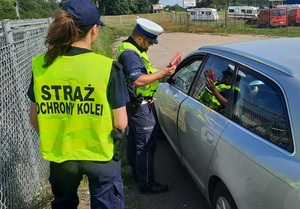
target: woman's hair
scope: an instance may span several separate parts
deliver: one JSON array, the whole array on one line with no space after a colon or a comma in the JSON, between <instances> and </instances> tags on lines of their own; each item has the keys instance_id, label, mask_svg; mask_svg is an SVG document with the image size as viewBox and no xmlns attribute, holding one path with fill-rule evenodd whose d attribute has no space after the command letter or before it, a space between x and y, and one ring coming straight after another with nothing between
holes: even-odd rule
<instances>
[{"instance_id":1,"label":"woman's hair","mask_svg":"<svg viewBox=\"0 0 300 209\"><path fill-rule=\"evenodd\" d=\"M76 19L72 15L65 11L62 10L54 15L54 20L48 29L48 33L46 37L45 44L47 48L47 51L45 55L43 67L47 67L52 64L53 61L60 55L64 55L70 47L72 43L73 43L85 37L88 32L93 26L83 27L78 27L76 24Z\"/></svg>"}]
</instances>

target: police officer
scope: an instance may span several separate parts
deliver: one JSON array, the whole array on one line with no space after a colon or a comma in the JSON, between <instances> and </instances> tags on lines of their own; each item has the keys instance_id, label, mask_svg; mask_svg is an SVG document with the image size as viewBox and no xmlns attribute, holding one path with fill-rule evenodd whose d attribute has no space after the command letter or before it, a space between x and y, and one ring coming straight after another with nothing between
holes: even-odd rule
<instances>
[{"instance_id":1,"label":"police officer","mask_svg":"<svg viewBox=\"0 0 300 209\"><path fill-rule=\"evenodd\" d=\"M147 53L148 47L158 43L157 37L163 32L163 28L154 22L144 18L138 18L137 23L128 39L121 43L118 49L118 53L117 57L119 62L123 65L123 69L129 93L130 101L127 105L128 123L130 129L127 142L127 153L128 161L132 169L132 177L139 183L140 193L159 193L166 192L168 188L167 184L161 184L156 181L154 171L154 155L156 147L157 131L157 124L154 112L153 97L157 88L159 79L170 76L174 73L176 66L168 67L158 71L157 69L152 66Z\"/></svg>"},{"instance_id":2,"label":"police officer","mask_svg":"<svg viewBox=\"0 0 300 209\"><path fill-rule=\"evenodd\" d=\"M53 209L76 209L79 203L77 191L84 174L88 177L91 200L91 209L124 209L123 185L121 177L121 162L113 159L114 155L114 139L110 136L111 132L118 132L120 137L126 131L127 123L126 104L129 100L125 85L124 78L120 64L107 57L91 52L91 46L97 40L100 27L105 25L100 19L100 14L96 6L88 0L70 0L63 7L61 11L56 14L53 22L50 26L46 38L47 51L32 59L33 78L27 93L31 101L30 119L40 138L40 150L42 157L50 162L50 175L49 179L54 197L51 204Z\"/></svg>"},{"instance_id":3,"label":"police officer","mask_svg":"<svg viewBox=\"0 0 300 209\"><path fill-rule=\"evenodd\" d=\"M210 78L206 78L206 86L205 90L201 93L198 99L204 103L211 108L217 110L217 111L221 111L226 107L231 89L234 66L231 64L229 64L226 70L222 71L223 76L221 80L213 82ZM241 77L245 77L245 74L241 71L239 71L237 77L237 81L238 83ZM237 95L239 91L240 91L238 87L235 88L236 93L234 95L234 104L237 99Z\"/></svg>"}]
</instances>

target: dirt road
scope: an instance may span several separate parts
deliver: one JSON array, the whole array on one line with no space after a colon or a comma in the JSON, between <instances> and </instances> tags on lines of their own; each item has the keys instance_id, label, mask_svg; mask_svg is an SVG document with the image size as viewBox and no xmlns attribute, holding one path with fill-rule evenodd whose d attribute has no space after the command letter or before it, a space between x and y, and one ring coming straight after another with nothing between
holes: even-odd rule
<instances>
[{"instance_id":1,"label":"dirt road","mask_svg":"<svg viewBox=\"0 0 300 209\"><path fill-rule=\"evenodd\" d=\"M263 36L243 35L225 35L201 34L173 33L162 33L158 38L158 44L150 47L148 51L149 56L152 63L158 70L162 68L168 64L168 62L177 51L182 53L183 57L193 50L195 50L202 46L207 45L213 45L234 42L249 40L267 38Z\"/></svg>"},{"instance_id":2,"label":"dirt road","mask_svg":"<svg viewBox=\"0 0 300 209\"><path fill-rule=\"evenodd\" d=\"M137 184L127 185L124 192L134 198L139 198L141 201L138 206L127 206L126 209L209 209L210 207L197 187L183 166L182 166L177 157L166 140L158 140L158 144L155 159L155 165L156 179L160 182L165 183L169 185L170 191L164 194L146 195L139 195ZM150 47L148 52L152 64L159 70L168 64L168 62L177 51L180 51L184 57L191 51L196 49L204 45L212 45L233 42L256 39L261 39L266 38L261 36L239 35L225 35L225 36L205 34L201 35L196 34L174 33L164 33L158 37L159 44ZM85 209L89 208L87 201L82 201L78 209ZM81 197L81 200L87 200L89 197ZM126 37L119 39L122 40L126 39ZM129 171L129 168L123 168ZM121 42L119 41L116 46Z\"/></svg>"}]
</instances>

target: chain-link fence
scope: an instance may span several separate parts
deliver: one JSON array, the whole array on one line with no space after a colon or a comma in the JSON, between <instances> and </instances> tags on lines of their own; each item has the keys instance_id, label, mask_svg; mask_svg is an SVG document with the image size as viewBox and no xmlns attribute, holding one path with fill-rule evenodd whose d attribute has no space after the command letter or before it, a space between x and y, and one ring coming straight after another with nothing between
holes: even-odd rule
<instances>
[{"instance_id":1,"label":"chain-link fence","mask_svg":"<svg viewBox=\"0 0 300 209\"><path fill-rule=\"evenodd\" d=\"M0 31L0 128L0 209L9 209L32 208L39 200L41 192L45 189L46 182L48 175L48 163L40 158L39 147L39 140L29 121L29 107L30 101L26 94L31 78L31 58L45 50L44 39L51 19L38 19L36 20L29 20L15 21L1 20Z\"/></svg>"}]
</instances>

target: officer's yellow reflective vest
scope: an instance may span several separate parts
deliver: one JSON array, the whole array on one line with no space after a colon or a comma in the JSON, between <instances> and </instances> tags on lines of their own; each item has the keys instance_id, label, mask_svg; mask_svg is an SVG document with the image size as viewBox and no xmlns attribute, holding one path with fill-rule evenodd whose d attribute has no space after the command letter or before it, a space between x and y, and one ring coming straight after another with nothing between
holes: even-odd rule
<instances>
[{"instance_id":1,"label":"officer's yellow reflective vest","mask_svg":"<svg viewBox=\"0 0 300 209\"><path fill-rule=\"evenodd\" d=\"M48 68L43 68L44 58L44 53L32 59L32 63L34 83L34 91L37 107L39 129L40 141L40 151L44 159L55 162L63 162L69 160L110 161L113 156L113 140L110 136L110 133L113 128L112 112L107 99L107 87L110 77L113 60L91 52L74 56L59 56Z\"/></svg>"},{"instance_id":2,"label":"officer's yellow reflective vest","mask_svg":"<svg viewBox=\"0 0 300 209\"><path fill-rule=\"evenodd\" d=\"M206 89L200 94L198 100L202 102L211 108L217 110L221 108L221 104L220 103L217 99L216 96ZM216 89L220 92L227 90L231 88L231 85L221 84L216 85L217 84L217 81L214 83L216 86ZM234 88L238 91L240 91L238 87Z\"/></svg>"},{"instance_id":3,"label":"officer's yellow reflective vest","mask_svg":"<svg viewBox=\"0 0 300 209\"><path fill-rule=\"evenodd\" d=\"M157 69L153 67L152 66L149 60L148 54L145 52L141 52L132 44L128 42L123 42L118 48L118 52L117 57L119 57L123 51L128 50L132 50L136 52L140 57L145 65L148 75L157 71ZM155 93L158 87L158 81L154 81L154 82L148 85L136 88L136 95L140 95L144 97L152 97Z\"/></svg>"}]
</instances>

